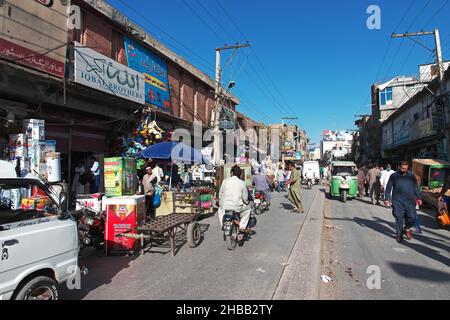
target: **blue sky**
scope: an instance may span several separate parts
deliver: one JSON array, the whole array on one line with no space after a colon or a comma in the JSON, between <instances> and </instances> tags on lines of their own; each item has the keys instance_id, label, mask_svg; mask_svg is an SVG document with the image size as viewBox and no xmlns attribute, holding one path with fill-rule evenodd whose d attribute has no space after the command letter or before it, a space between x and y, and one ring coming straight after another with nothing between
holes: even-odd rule
<instances>
[{"instance_id":1,"label":"blue sky","mask_svg":"<svg viewBox=\"0 0 450 320\"><path fill-rule=\"evenodd\" d=\"M392 32L397 33L439 29L443 44L444 58L450 59L450 0L349 0L343 1L323 0L309 1L287 0L272 1L260 0L171 0L159 1L137 0L106 0L194 65L214 77L215 48L227 44L250 41L253 49L241 49L235 59L224 70L224 81L236 81L233 91L243 102L238 110L259 121L281 123L281 117L299 117L298 121L294 122L306 130L312 142L319 142L322 131L326 129L354 129L354 114L370 114L370 85L376 81L402 75L418 76L418 65L431 61L431 53L408 39L389 39ZM369 5L378 5L381 9L381 30L369 30L365 23L369 16L366 12ZM433 36L419 38L427 47L434 48ZM224 53L223 62L228 57Z\"/></svg>"}]
</instances>

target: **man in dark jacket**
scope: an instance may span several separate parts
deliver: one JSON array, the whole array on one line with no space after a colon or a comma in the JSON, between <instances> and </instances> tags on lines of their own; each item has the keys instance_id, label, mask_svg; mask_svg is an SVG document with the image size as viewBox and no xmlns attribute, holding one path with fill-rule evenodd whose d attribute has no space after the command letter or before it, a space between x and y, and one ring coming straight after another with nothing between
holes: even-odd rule
<instances>
[{"instance_id":1,"label":"man in dark jacket","mask_svg":"<svg viewBox=\"0 0 450 320\"><path fill-rule=\"evenodd\" d=\"M410 241L412 238L412 231L409 229L415 225L417 215L416 208L417 203L421 206L422 202L420 199L420 191L415 178L409 171L409 163L405 161L400 163L399 171L391 175L385 191L385 205L388 206L392 203L393 212L396 222L396 227L397 241L399 242L403 241L403 234L405 234Z\"/></svg>"}]
</instances>

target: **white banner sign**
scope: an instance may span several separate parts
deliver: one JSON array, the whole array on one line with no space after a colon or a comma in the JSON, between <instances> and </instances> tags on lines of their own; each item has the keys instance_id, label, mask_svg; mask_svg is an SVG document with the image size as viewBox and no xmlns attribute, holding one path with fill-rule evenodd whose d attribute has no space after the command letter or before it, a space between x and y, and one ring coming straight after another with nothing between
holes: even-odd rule
<instances>
[{"instance_id":1,"label":"white banner sign","mask_svg":"<svg viewBox=\"0 0 450 320\"><path fill-rule=\"evenodd\" d=\"M83 47L77 43L75 47L75 82L116 96L142 104L145 104L145 81L142 74L127 67L107 57L88 48Z\"/></svg>"}]
</instances>

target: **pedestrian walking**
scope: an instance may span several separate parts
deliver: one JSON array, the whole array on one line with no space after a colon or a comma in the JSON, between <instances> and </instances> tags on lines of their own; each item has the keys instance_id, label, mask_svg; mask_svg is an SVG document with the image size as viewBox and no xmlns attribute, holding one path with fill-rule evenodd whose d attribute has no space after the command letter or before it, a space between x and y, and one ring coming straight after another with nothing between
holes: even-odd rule
<instances>
[{"instance_id":1,"label":"pedestrian walking","mask_svg":"<svg viewBox=\"0 0 450 320\"><path fill-rule=\"evenodd\" d=\"M361 199L364 195L366 182L366 175L361 165L358 168L358 173L357 177L358 183L358 195Z\"/></svg>"},{"instance_id":2,"label":"pedestrian walking","mask_svg":"<svg viewBox=\"0 0 450 320\"><path fill-rule=\"evenodd\" d=\"M420 215L416 214L415 226L416 230L417 233L422 234L421 224L420 221L419 216ZM422 183L420 177L417 175L413 174L415 178L417 185L420 191L421 183ZM416 202L416 213L419 209L420 211L420 207L419 203Z\"/></svg>"},{"instance_id":3,"label":"pedestrian walking","mask_svg":"<svg viewBox=\"0 0 450 320\"><path fill-rule=\"evenodd\" d=\"M382 194L384 195L388 182L392 174L396 172L393 170L392 169L391 164L387 164L386 169L382 171L380 180L382 189Z\"/></svg>"},{"instance_id":4,"label":"pedestrian walking","mask_svg":"<svg viewBox=\"0 0 450 320\"><path fill-rule=\"evenodd\" d=\"M301 177L299 172L295 167L294 163L290 163L289 166L289 171L291 172L290 177L287 183L289 185L289 189L288 198L295 207L294 212L299 213L304 213L303 204L302 206L301 187Z\"/></svg>"},{"instance_id":5,"label":"pedestrian walking","mask_svg":"<svg viewBox=\"0 0 450 320\"><path fill-rule=\"evenodd\" d=\"M366 179L367 182L369 186L369 189L371 200L374 205L379 203L379 197L381 190L381 186L380 182L381 172L378 165L370 165L370 168L367 174Z\"/></svg>"},{"instance_id":6,"label":"pedestrian walking","mask_svg":"<svg viewBox=\"0 0 450 320\"><path fill-rule=\"evenodd\" d=\"M405 161L402 161L399 167L399 171L391 175L385 191L385 206L392 204L393 212L396 222L396 238L397 242L402 242L404 234L410 241L413 237L411 229L415 224L417 217L416 204L422 205L420 198L420 191L415 178L413 174L409 172L409 163Z\"/></svg>"},{"instance_id":7,"label":"pedestrian walking","mask_svg":"<svg viewBox=\"0 0 450 320\"><path fill-rule=\"evenodd\" d=\"M285 190L285 180L286 174L282 168L281 164L276 172L276 179L278 188L278 192L284 192Z\"/></svg>"},{"instance_id":8,"label":"pedestrian walking","mask_svg":"<svg viewBox=\"0 0 450 320\"><path fill-rule=\"evenodd\" d=\"M364 186L365 192L365 196L368 197L369 197L369 184L366 179ZM362 168L363 171L366 177L367 177L367 176L369 169L365 164Z\"/></svg>"}]
</instances>

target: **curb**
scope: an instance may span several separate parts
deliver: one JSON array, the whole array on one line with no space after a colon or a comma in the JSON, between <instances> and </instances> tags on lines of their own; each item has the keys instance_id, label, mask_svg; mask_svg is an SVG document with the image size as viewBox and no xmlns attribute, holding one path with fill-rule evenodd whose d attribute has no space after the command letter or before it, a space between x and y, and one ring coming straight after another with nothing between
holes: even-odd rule
<instances>
[{"instance_id":1,"label":"curb","mask_svg":"<svg viewBox=\"0 0 450 320\"><path fill-rule=\"evenodd\" d=\"M319 300L320 277L321 257L321 246L325 195L321 190L317 190L310 208L306 216L285 268L272 298L274 300Z\"/></svg>"}]
</instances>

